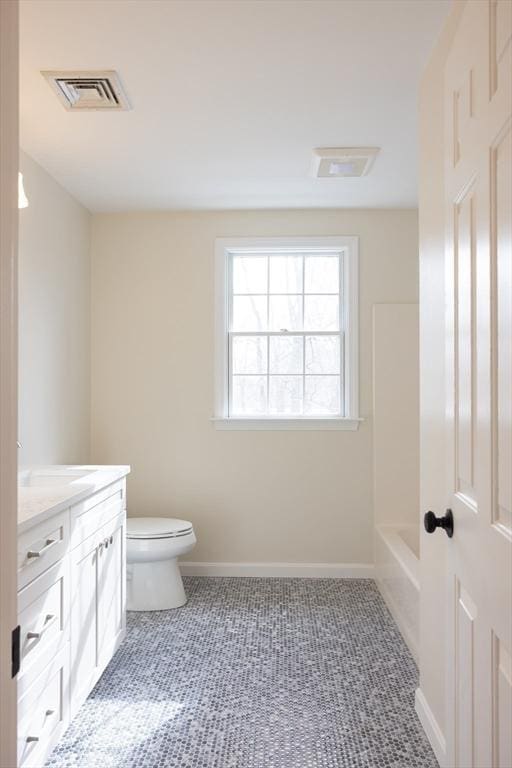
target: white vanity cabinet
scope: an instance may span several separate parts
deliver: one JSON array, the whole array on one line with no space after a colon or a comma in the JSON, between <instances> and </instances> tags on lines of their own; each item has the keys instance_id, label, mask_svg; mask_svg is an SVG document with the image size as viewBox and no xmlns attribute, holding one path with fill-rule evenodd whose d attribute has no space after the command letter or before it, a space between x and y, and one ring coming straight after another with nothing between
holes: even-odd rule
<instances>
[{"instance_id":1,"label":"white vanity cabinet","mask_svg":"<svg viewBox=\"0 0 512 768\"><path fill-rule=\"evenodd\" d=\"M71 718L76 714L122 641L125 631L125 533L126 521L124 509L123 488L113 486L107 498L93 499L96 503L87 510L75 510L74 522L80 532L89 531L90 527L86 524L88 515L107 521L92 534L78 544L71 552L71 698Z\"/></svg>"},{"instance_id":2,"label":"white vanity cabinet","mask_svg":"<svg viewBox=\"0 0 512 768\"><path fill-rule=\"evenodd\" d=\"M33 527L26 523L18 537L18 618L21 634L21 664L18 679L18 768L40 768L101 675L125 636L125 542L126 508L125 479L123 477L86 495L82 492L78 501L41 522L35 521Z\"/></svg>"}]
</instances>

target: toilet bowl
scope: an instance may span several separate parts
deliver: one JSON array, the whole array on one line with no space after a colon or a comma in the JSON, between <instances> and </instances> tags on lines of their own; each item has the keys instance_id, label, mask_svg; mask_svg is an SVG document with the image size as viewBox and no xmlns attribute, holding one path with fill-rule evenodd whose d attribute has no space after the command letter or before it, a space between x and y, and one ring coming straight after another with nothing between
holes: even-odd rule
<instances>
[{"instance_id":1,"label":"toilet bowl","mask_svg":"<svg viewBox=\"0 0 512 768\"><path fill-rule=\"evenodd\" d=\"M139 611L163 610L180 607L187 602L177 558L191 551L197 542L192 524L184 520L169 518L127 518L127 610Z\"/></svg>"}]
</instances>

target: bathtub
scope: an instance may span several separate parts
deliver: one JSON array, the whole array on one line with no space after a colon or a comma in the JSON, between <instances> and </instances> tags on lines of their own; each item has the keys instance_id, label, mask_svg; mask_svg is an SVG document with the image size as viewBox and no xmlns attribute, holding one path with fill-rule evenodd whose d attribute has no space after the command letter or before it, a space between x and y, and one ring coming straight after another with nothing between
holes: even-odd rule
<instances>
[{"instance_id":1,"label":"bathtub","mask_svg":"<svg viewBox=\"0 0 512 768\"><path fill-rule=\"evenodd\" d=\"M394 526L383 525L376 528L375 574L378 587L414 658L417 663L419 652L419 598L420 594L419 573L419 526L410 525Z\"/></svg>"}]
</instances>

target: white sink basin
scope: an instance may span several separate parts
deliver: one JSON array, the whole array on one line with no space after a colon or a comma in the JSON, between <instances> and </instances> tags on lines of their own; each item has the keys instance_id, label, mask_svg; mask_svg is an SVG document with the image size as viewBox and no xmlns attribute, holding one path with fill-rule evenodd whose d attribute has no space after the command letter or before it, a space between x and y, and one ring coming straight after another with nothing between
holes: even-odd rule
<instances>
[{"instance_id":1,"label":"white sink basin","mask_svg":"<svg viewBox=\"0 0 512 768\"><path fill-rule=\"evenodd\" d=\"M34 470L30 470L18 473L18 487L61 487L72 483L78 480L84 479L97 470L74 470L66 470L49 472Z\"/></svg>"}]
</instances>

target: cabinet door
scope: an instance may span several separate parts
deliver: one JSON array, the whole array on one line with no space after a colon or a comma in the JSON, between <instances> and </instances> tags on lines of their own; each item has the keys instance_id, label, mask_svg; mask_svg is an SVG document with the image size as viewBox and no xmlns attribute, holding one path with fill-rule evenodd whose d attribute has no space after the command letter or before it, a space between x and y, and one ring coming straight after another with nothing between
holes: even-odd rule
<instances>
[{"instance_id":1,"label":"cabinet door","mask_svg":"<svg viewBox=\"0 0 512 768\"><path fill-rule=\"evenodd\" d=\"M123 514L103 528L101 533L102 537L98 555L98 570L99 578L98 601L98 654L99 664L102 669L107 665L121 640L124 635L125 623L125 515Z\"/></svg>"},{"instance_id":2,"label":"cabinet door","mask_svg":"<svg viewBox=\"0 0 512 768\"><path fill-rule=\"evenodd\" d=\"M71 712L73 716L86 698L94 682L97 669L98 656L97 651L98 615L97 606L98 584L98 556L97 537L92 537L72 553L71 574L71 689L72 693Z\"/></svg>"}]
</instances>

